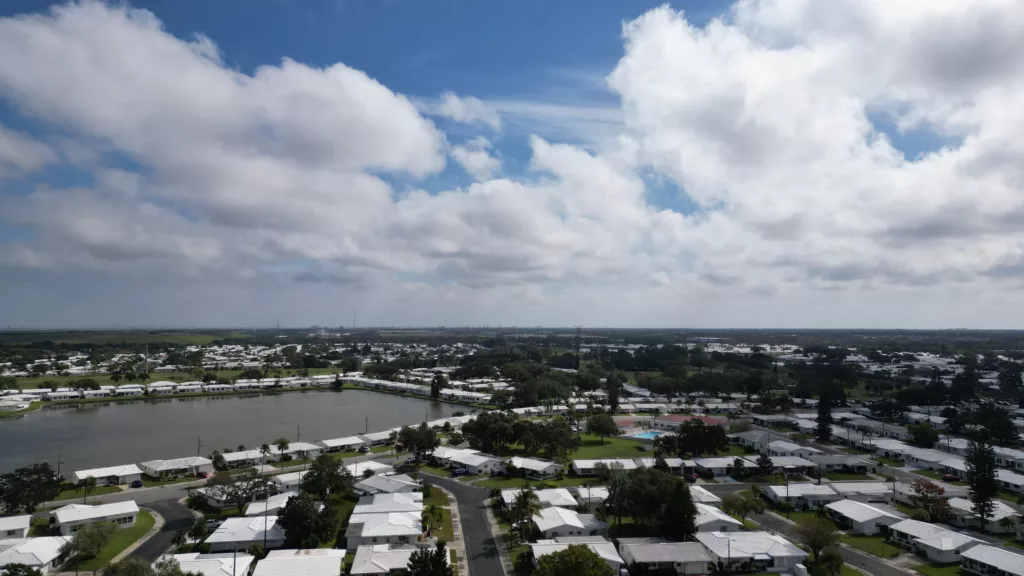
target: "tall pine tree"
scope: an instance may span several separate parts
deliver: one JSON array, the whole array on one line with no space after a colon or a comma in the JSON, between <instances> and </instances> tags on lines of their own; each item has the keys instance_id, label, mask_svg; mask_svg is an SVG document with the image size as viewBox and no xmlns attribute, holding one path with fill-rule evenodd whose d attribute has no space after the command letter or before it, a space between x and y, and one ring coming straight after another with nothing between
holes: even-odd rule
<instances>
[{"instance_id":1,"label":"tall pine tree","mask_svg":"<svg viewBox=\"0 0 1024 576\"><path fill-rule=\"evenodd\" d=\"M979 517L983 528L994 513L994 505L993 501L999 490L995 453L991 444L972 440L968 445L965 456L966 476L969 487L969 497L972 503L972 512Z\"/></svg>"},{"instance_id":2,"label":"tall pine tree","mask_svg":"<svg viewBox=\"0 0 1024 576\"><path fill-rule=\"evenodd\" d=\"M831 439L833 419L832 412L833 398L830 389L831 385L825 385L819 395L819 402L817 412L817 426L815 430L815 438L820 442L827 442Z\"/></svg>"}]
</instances>

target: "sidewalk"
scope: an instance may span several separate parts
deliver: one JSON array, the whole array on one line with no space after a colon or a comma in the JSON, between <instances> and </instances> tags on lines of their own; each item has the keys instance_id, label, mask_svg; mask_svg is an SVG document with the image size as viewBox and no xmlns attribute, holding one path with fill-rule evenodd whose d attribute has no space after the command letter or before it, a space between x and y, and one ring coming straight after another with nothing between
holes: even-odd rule
<instances>
[{"instance_id":1,"label":"sidewalk","mask_svg":"<svg viewBox=\"0 0 1024 576\"><path fill-rule=\"evenodd\" d=\"M505 575L511 575L515 574L515 569L508 550L504 535L501 530L496 518L494 516L489 503L485 503L485 512L490 531L497 545L499 555Z\"/></svg>"}]
</instances>

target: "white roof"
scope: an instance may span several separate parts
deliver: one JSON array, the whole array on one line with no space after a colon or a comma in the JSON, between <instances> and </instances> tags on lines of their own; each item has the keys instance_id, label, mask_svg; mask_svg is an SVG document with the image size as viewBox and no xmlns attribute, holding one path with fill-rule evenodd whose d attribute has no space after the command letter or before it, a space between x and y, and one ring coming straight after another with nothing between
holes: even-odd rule
<instances>
[{"instance_id":1,"label":"white roof","mask_svg":"<svg viewBox=\"0 0 1024 576\"><path fill-rule=\"evenodd\" d=\"M1010 517L1019 516L1018 512L1001 500L992 499L993 508L992 515L989 515L988 520L997 522L1003 518ZM953 497L948 500L950 507L956 511L974 517L972 501L959 497Z\"/></svg>"},{"instance_id":2,"label":"white roof","mask_svg":"<svg viewBox=\"0 0 1024 576\"><path fill-rule=\"evenodd\" d=\"M269 552L265 558L257 563L253 576L338 576L342 571L342 566L346 552L344 549L321 548L323 549L275 550Z\"/></svg>"},{"instance_id":3,"label":"white roof","mask_svg":"<svg viewBox=\"0 0 1024 576\"><path fill-rule=\"evenodd\" d=\"M691 485L689 488L692 498L695 503L699 503L712 504L721 503L721 499L704 488L697 485Z\"/></svg>"},{"instance_id":4,"label":"white roof","mask_svg":"<svg viewBox=\"0 0 1024 576\"><path fill-rule=\"evenodd\" d=\"M390 439L391 431L381 431L383 432L367 433L369 434L360 435L360 437L371 441L375 441L386 440Z\"/></svg>"},{"instance_id":5,"label":"white roof","mask_svg":"<svg viewBox=\"0 0 1024 576\"><path fill-rule=\"evenodd\" d=\"M769 449L773 449L779 451L791 452L798 451L807 451L811 453L822 453L822 451L811 447L802 446L794 443L780 440L776 440L768 443Z\"/></svg>"},{"instance_id":6,"label":"white roof","mask_svg":"<svg viewBox=\"0 0 1024 576\"><path fill-rule=\"evenodd\" d=\"M252 502L247 505L244 512L244 516L256 516L268 513L274 513L283 508L292 497L300 495L295 491L287 491L270 497L263 501Z\"/></svg>"},{"instance_id":7,"label":"white roof","mask_svg":"<svg viewBox=\"0 0 1024 576\"><path fill-rule=\"evenodd\" d=\"M393 467L389 465L380 463L372 460L367 460L344 466L356 479L362 478L362 475L368 470L372 471L376 474L383 474L394 471Z\"/></svg>"},{"instance_id":8,"label":"white roof","mask_svg":"<svg viewBox=\"0 0 1024 576\"><path fill-rule=\"evenodd\" d=\"M724 558L729 557L734 559L764 554L773 557L806 557L808 554L781 536L761 531L754 532L698 532L696 536L697 540L718 557Z\"/></svg>"},{"instance_id":9,"label":"white roof","mask_svg":"<svg viewBox=\"0 0 1024 576\"><path fill-rule=\"evenodd\" d=\"M827 504L826 507L856 522L869 522L875 519L885 517L887 518L900 519L901 517L871 505L851 500L846 499Z\"/></svg>"},{"instance_id":10,"label":"white roof","mask_svg":"<svg viewBox=\"0 0 1024 576\"><path fill-rule=\"evenodd\" d=\"M723 468L727 468L733 466L737 458L735 457L711 457L707 458L694 458L694 464L700 467L708 469ZM745 465L756 465L756 463L746 458L739 458L745 462Z\"/></svg>"},{"instance_id":11,"label":"white roof","mask_svg":"<svg viewBox=\"0 0 1024 576\"><path fill-rule=\"evenodd\" d=\"M561 466L554 462L540 459L519 457L517 456L510 459L511 463L518 468L542 472L552 467L560 468Z\"/></svg>"},{"instance_id":12,"label":"white roof","mask_svg":"<svg viewBox=\"0 0 1024 576\"><path fill-rule=\"evenodd\" d=\"M1000 547L996 547L985 544L981 544L973 547L962 553L961 557L975 560L994 567L1007 573L1020 576L1024 576L1024 555L1014 553Z\"/></svg>"},{"instance_id":13,"label":"white roof","mask_svg":"<svg viewBox=\"0 0 1024 576\"><path fill-rule=\"evenodd\" d=\"M579 500L588 501L593 500L602 502L608 499L609 495L609 491L608 487L600 486L577 486L572 488Z\"/></svg>"},{"instance_id":14,"label":"white roof","mask_svg":"<svg viewBox=\"0 0 1024 576\"><path fill-rule=\"evenodd\" d=\"M354 508L352 514L388 513L395 512L422 512L424 505L422 492L405 492L403 493L388 493L362 497Z\"/></svg>"},{"instance_id":15,"label":"white roof","mask_svg":"<svg viewBox=\"0 0 1024 576\"><path fill-rule=\"evenodd\" d=\"M301 471L297 472L282 474L274 476L271 479L277 483L290 486L299 484L308 471Z\"/></svg>"},{"instance_id":16,"label":"white roof","mask_svg":"<svg viewBox=\"0 0 1024 576\"><path fill-rule=\"evenodd\" d=\"M396 493L404 489L409 488L415 490L421 487L419 483L407 475L402 474L385 476L375 475L368 478L357 481L354 486L357 490Z\"/></svg>"},{"instance_id":17,"label":"white roof","mask_svg":"<svg viewBox=\"0 0 1024 576\"><path fill-rule=\"evenodd\" d=\"M624 538L619 540L619 549L628 548L633 559L640 563L668 563L709 562L713 560L700 542L670 542L655 538Z\"/></svg>"},{"instance_id":18,"label":"white roof","mask_svg":"<svg viewBox=\"0 0 1024 576\"><path fill-rule=\"evenodd\" d=\"M552 506L554 507L545 508L537 515L533 516L533 521L537 524L538 530L545 531L564 526L570 526L582 529L598 529L608 525L596 519L594 516L586 514L579 514L572 510Z\"/></svg>"},{"instance_id":19,"label":"white roof","mask_svg":"<svg viewBox=\"0 0 1024 576\"><path fill-rule=\"evenodd\" d=\"M606 541L604 542L592 542L578 543L577 545L585 546L607 563L619 566L624 565L624 561L615 549L615 545L611 542ZM529 545L535 558L539 558L545 555L556 553L564 550L575 543L567 543L553 542L549 540Z\"/></svg>"},{"instance_id":20,"label":"white roof","mask_svg":"<svg viewBox=\"0 0 1024 576\"><path fill-rule=\"evenodd\" d=\"M624 458L614 458L610 459L581 459L573 460L573 466L579 469L593 469L599 463L603 463L611 469L633 470L637 468L636 464L632 459Z\"/></svg>"},{"instance_id":21,"label":"white roof","mask_svg":"<svg viewBox=\"0 0 1024 576\"><path fill-rule=\"evenodd\" d=\"M0 540L0 566L11 564L23 564L35 567L47 565L59 556L61 548L72 540L58 535L52 537L4 539Z\"/></svg>"},{"instance_id":22,"label":"white roof","mask_svg":"<svg viewBox=\"0 0 1024 576\"><path fill-rule=\"evenodd\" d=\"M265 533L268 540L283 540L285 535L283 529L277 525L277 516L227 518L217 529L214 533L207 538L206 543L231 542L262 542Z\"/></svg>"},{"instance_id":23,"label":"white roof","mask_svg":"<svg viewBox=\"0 0 1024 576\"><path fill-rule=\"evenodd\" d=\"M576 507L578 503L568 490L564 488L554 488L552 489L544 489L534 490L541 505L547 506ZM523 489L506 489L501 491L501 498L507 506L511 506Z\"/></svg>"},{"instance_id":24,"label":"white roof","mask_svg":"<svg viewBox=\"0 0 1024 576\"><path fill-rule=\"evenodd\" d=\"M212 460L198 456L190 456L181 458L166 460L154 460L140 463L142 467L156 471L163 471L174 470L191 467L208 465L212 465Z\"/></svg>"},{"instance_id":25,"label":"white roof","mask_svg":"<svg viewBox=\"0 0 1024 576\"><path fill-rule=\"evenodd\" d=\"M924 545L940 550L954 550L966 544L979 544L984 542L975 538L935 525L911 519L907 519L890 526L890 530L906 533L917 541Z\"/></svg>"},{"instance_id":26,"label":"white roof","mask_svg":"<svg viewBox=\"0 0 1024 576\"><path fill-rule=\"evenodd\" d=\"M892 485L880 482L834 482L829 485L838 493L844 495L857 494L880 495L892 493Z\"/></svg>"},{"instance_id":27,"label":"white roof","mask_svg":"<svg viewBox=\"0 0 1024 576\"><path fill-rule=\"evenodd\" d=\"M31 515L18 515L20 516L0 517L0 532L5 532L10 530L27 529L31 526Z\"/></svg>"},{"instance_id":28,"label":"white roof","mask_svg":"<svg viewBox=\"0 0 1024 576\"><path fill-rule=\"evenodd\" d=\"M412 536L420 534L422 525L421 514L417 512L405 512L403 513L384 513L352 515L349 521L350 530L354 530L363 537L384 536Z\"/></svg>"},{"instance_id":29,"label":"white roof","mask_svg":"<svg viewBox=\"0 0 1024 576\"><path fill-rule=\"evenodd\" d=\"M778 497L784 498L788 495L790 497L821 496L837 496L836 492L830 488L830 484L824 484L820 485L811 483L791 483L787 485L775 485L767 486L766 490L770 491Z\"/></svg>"},{"instance_id":30,"label":"white roof","mask_svg":"<svg viewBox=\"0 0 1024 576\"><path fill-rule=\"evenodd\" d=\"M51 515L56 517L58 524L73 522L78 522L124 515L133 513L137 514L140 510L134 500L97 505L71 504L51 511Z\"/></svg>"},{"instance_id":31,"label":"white roof","mask_svg":"<svg viewBox=\"0 0 1024 576\"><path fill-rule=\"evenodd\" d=\"M474 466L479 466L490 461L497 461L498 458L487 454L479 453L474 454L464 453L457 453L449 456L448 459L452 462L465 465Z\"/></svg>"},{"instance_id":32,"label":"white roof","mask_svg":"<svg viewBox=\"0 0 1024 576\"><path fill-rule=\"evenodd\" d=\"M407 567L410 556L418 549L414 546L392 547L386 544L369 546L358 546L351 568L350 574L354 575L365 574L387 574L394 570L402 570Z\"/></svg>"},{"instance_id":33,"label":"white roof","mask_svg":"<svg viewBox=\"0 0 1024 576\"><path fill-rule=\"evenodd\" d=\"M235 554L229 553L207 554L192 553L171 555L170 557L176 560L183 572L197 572L205 576L231 576L247 574L250 566L256 558L244 552L239 552Z\"/></svg>"},{"instance_id":34,"label":"white roof","mask_svg":"<svg viewBox=\"0 0 1024 576\"><path fill-rule=\"evenodd\" d=\"M322 440L320 443L329 448L364 444L363 440L355 436L346 437L326 440Z\"/></svg>"},{"instance_id":35,"label":"white roof","mask_svg":"<svg viewBox=\"0 0 1024 576\"><path fill-rule=\"evenodd\" d=\"M715 522L725 522L732 525L741 526L740 522L731 516L712 506L700 503L695 503L698 513L695 522L697 526Z\"/></svg>"},{"instance_id":36,"label":"white roof","mask_svg":"<svg viewBox=\"0 0 1024 576\"><path fill-rule=\"evenodd\" d=\"M142 470L134 464L114 466L109 467L77 471L73 473L76 480L81 480L90 477L102 478L112 476L126 476L138 474L142 475Z\"/></svg>"},{"instance_id":37,"label":"white roof","mask_svg":"<svg viewBox=\"0 0 1024 576\"><path fill-rule=\"evenodd\" d=\"M436 458L448 459L453 455L464 453L469 454L475 454L480 452L474 449L463 449L446 446L439 446L430 454Z\"/></svg>"}]
</instances>

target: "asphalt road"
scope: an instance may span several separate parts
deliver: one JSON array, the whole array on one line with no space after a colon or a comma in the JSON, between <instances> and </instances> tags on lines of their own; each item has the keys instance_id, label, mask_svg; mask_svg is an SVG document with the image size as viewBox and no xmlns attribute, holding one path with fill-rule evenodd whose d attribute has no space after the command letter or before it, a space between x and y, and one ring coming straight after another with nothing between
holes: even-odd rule
<instances>
[{"instance_id":1,"label":"asphalt road","mask_svg":"<svg viewBox=\"0 0 1024 576\"><path fill-rule=\"evenodd\" d=\"M145 506L159 513L165 519L165 524L160 530L129 555L141 559L149 563L153 562L171 548L175 533L180 530L187 531L192 525L195 519L191 512L175 500L165 500L165 501L149 503Z\"/></svg>"},{"instance_id":2,"label":"asphalt road","mask_svg":"<svg viewBox=\"0 0 1024 576\"><path fill-rule=\"evenodd\" d=\"M441 486L453 494L458 503L470 574L474 576L497 576L503 574L504 570L499 555L497 545L490 531L485 512L487 504L488 490L443 477L421 473L421 476L428 476L431 483Z\"/></svg>"}]
</instances>

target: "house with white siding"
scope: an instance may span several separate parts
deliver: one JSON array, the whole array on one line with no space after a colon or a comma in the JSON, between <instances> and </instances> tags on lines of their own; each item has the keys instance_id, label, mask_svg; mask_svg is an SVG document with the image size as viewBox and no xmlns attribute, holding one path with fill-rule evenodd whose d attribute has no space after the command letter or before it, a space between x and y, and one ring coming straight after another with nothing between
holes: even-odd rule
<instances>
[{"instance_id":1,"label":"house with white siding","mask_svg":"<svg viewBox=\"0 0 1024 576\"><path fill-rule=\"evenodd\" d=\"M531 519L546 539L568 536L585 536L602 535L607 532L608 524L597 519L593 514L581 514L569 509L558 507L545 508Z\"/></svg>"},{"instance_id":2,"label":"house with white siding","mask_svg":"<svg viewBox=\"0 0 1024 576\"><path fill-rule=\"evenodd\" d=\"M57 528L63 536L72 536L85 526L102 522L109 522L115 524L118 529L128 528L134 526L139 509L134 500L97 505L75 504L66 505L50 512L51 524Z\"/></svg>"},{"instance_id":3,"label":"house with white siding","mask_svg":"<svg viewBox=\"0 0 1024 576\"><path fill-rule=\"evenodd\" d=\"M974 574L978 576L1024 576L1024 555L1015 553L1003 547L998 547L985 544L979 544L961 553L961 568L964 572Z\"/></svg>"},{"instance_id":4,"label":"house with white siding","mask_svg":"<svg viewBox=\"0 0 1024 576\"><path fill-rule=\"evenodd\" d=\"M97 486L110 485L119 485L130 484L137 480L141 480L142 470L134 464L128 464L129 465L114 466L87 470L75 471L72 477L73 483L77 485L87 478L95 478Z\"/></svg>"},{"instance_id":5,"label":"house with white siding","mask_svg":"<svg viewBox=\"0 0 1024 576\"><path fill-rule=\"evenodd\" d=\"M27 538L31 527L31 515L18 515L20 516L0 517L0 539L12 539Z\"/></svg>"},{"instance_id":6,"label":"house with white siding","mask_svg":"<svg viewBox=\"0 0 1024 576\"><path fill-rule=\"evenodd\" d=\"M829 503L825 506L828 516L839 526L861 535L874 535L886 532L889 526L906 519L906 515L891 507L877 504L869 504L847 499Z\"/></svg>"},{"instance_id":7,"label":"house with white siding","mask_svg":"<svg viewBox=\"0 0 1024 576\"><path fill-rule=\"evenodd\" d=\"M670 573L674 570L676 575L703 575L708 573L708 563L712 561L712 557L700 542L672 542L659 538L618 538L619 553L625 563L630 566L636 564L643 565L649 573Z\"/></svg>"},{"instance_id":8,"label":"house with white siding","mask_svg":"<svg viewBox=\"0 0 1024 576\"><path fill-rule=\"evenodd\" d=\"M937 525L909 519L888 526L891 541L897 543L926 557L930 562L941 564L959 562L961 553L976 545L985 544L981 540Z\"/></svg>"},{"instance_id":9,"label":"house with white siding","mask_svg":"<svg viewBox=\"0 0 1024 576\"><path fill-rule=\"evenodd\" d=\"M181 458L166 460L154 460L140 463L140 467L144 473L151 477L159 479L169 476L188 475L198 476L202 474L213 475L214 469L212 460L198 456L190 456Z\"/></svg>"},{"instance_id":10,"label":"house with white siding","mask_svg":"<svg viewBox=\"0 0 1024 576\"><path fill-rule=\"evenodd\" d=\"M229 552L233 550L247 550L253 544L266 544L265 549L269 550L279 548L284 545L285 535L284 531L277 523L277 516L261 516L257 517L242 517L228 518L203 542L209 545L211 552Z\"/></svg>"},{"instance_id":11,"label":"house with white siding","mask_svg":"<svg viewBox=\"0 0 1024 576\"><path fill-rule=\"evenodd\" d=\"M61 552L65 545L71 542L71 538L60 536L52 536L50 537L26 538L10 538L0 539L0 572L3 572L3 567L14 564L22 564L38 570L42 573L46 574L59 568L66 558Z\"/></svg>"},{"instance_id":12,"label":"house with white siding","mask_svg":"<svg viewBox=\"0 0 1024 576\"><path fill-rule=\"evenodd\" d=\"M750 532L739 531L726 533L716 532L697 532L696 537L721 570L745 571L793 572L796 565L802 563L808 554L782 536L762 531Z\"/></svg>"}]
</instances>

